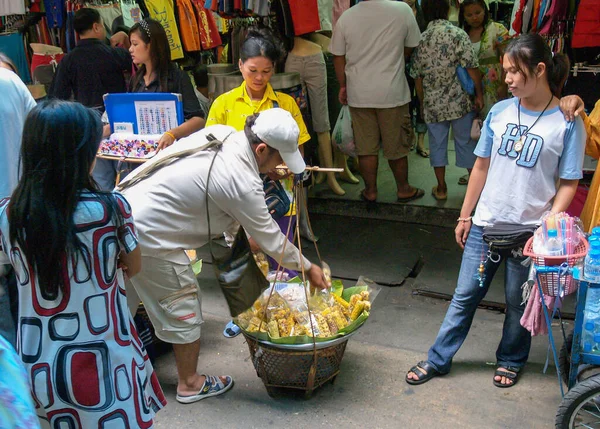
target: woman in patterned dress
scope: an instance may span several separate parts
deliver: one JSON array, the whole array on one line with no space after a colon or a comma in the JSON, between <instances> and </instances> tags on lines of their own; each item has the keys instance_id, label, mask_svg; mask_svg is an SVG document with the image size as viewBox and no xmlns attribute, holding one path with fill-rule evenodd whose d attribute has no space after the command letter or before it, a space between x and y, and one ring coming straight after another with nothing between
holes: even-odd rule
<instances>
[{"instance_id":1,"label":"woman in patterned dress","mask_svg":"<svg viewBox=\"0 0 600 429\"><path fill-rule=\"evenodd\" d=\"M479 71L481 71L484 96L484 108L480 113L482 120L486 117L491 107L499 101L508 97L508 89L503 77L502 65L500 59L502 49L509 38L508 30L501 24L490 19L488 7L484 0L464 0L460 7L459 26L467 32L479 61Z\"/></svg>"},{"instance_id":2,"label":"woman in patterned dress","mask_svg":"<svg viewBox=\"0 0 600 429\"><path fill-rule=\"evenodd\" d=\"M123 275L134 276L142 267L130 205L120 194L99 191L90 175L102 134L102 123L94 112L76 103L50 100L35 107L25 122L21 154L22 176L11 198L0 200L0 264L11 263L16 273L19 294L18 353L25 366L37 415L51 427L92 428L117 427L152 428L154 415L166 402L128 310Z\"/></svg>"}]
</instances>

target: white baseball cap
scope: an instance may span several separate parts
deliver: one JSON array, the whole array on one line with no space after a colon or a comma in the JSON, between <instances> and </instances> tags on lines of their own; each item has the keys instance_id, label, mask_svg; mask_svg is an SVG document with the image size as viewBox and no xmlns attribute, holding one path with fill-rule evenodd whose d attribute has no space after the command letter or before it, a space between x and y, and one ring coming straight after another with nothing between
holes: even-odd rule
<instances>
[{"instance_id":1,"label":"white baseball cap","mask_svg":"<svg viewBox=\"0 0 600 429\"><path fill-rule=\"evenodd\" d=\"M299 128L295 120L289 112L280 108L273 108L259 113L251 129L263 142L279 152L283 160L292 173L297 174L303 173L306 167L304 160L298 149Z\"/></svg>"}]
</instances>

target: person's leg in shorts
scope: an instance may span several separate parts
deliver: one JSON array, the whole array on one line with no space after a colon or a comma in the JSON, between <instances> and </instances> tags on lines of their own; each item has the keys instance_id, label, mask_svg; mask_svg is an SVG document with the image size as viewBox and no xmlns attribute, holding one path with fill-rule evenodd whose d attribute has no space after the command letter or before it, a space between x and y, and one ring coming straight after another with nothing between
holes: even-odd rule
<instances>
[{"instance_id":1,"label":"person's leg in shorts","mask_svg":"<svg viewBox=\"0 0 600 429\"><path fill-rule=\"evenodd\" d=\"M412 127L412 123L408 104L394 108L376 109L377 118L380 129L381 140L384 157L387 159L391 170L394 175L397 187L397 197L399 202L407 202L421 197L425 194L423 190L410 186L408 179L408 155L411 149L411 143L410 139Z\"/></svg>"},{"instance_id":2,"label":"person's leg in shorts","mask_svg":"<svg viewBox=\"0 0 600 429\"><path fill-rule=\"evenodd\" d=\"M450 121L431 123L427 124L429 140L430 154L430 164L434 169L437 185L433 187L432 192L433 196L438 200L443 200L447 199L447 185L445 179L445 171L448 164L448 142L450 126Z\"/></svg>"},{"instance_id":3,"label":"person's leg in shorts","mask_svg":"<svg viewBox=\"0 0 600 429\"><path fill-rule=\"evenodd\" d=\"M127 287L133 286L138 294L155 329L155 335L161 340L173 345L178 376L177 401L185 403L194 402L207 396L201 392L208 387L209 397L229 389L233 383L231 377L208 377L197 373L197 366L200 348L200 338L202 319L200 288L191 266L144 256L142 262L143 270L131 280Z\"/></svg>"},{"instance_id":4,"label":"person's leg in shorts","mask_svg":"<svg viewBox=\"0 0 600 429\"><path fill-rule=\"evenodd\" d=\"M467 169L469 176L474 165L476 158L474 151L476 146L476 142L472 140L470 136L472 124L475 116L475 112L470 112L462 117L452 121L452 126L454 138L456 157L456 167Z\"/></svg>"},{"instance_id":5,"label":"person's leg in shorts","mask_svg":"<svg viewBox=\"0 0 600 429\"><path fill-rule=\"evenodd\" d=\"M377 198L377 176L381 135L377 117L376 109L368 108L358 108L350 107L357 155L359 162L359 169L365 183L365 188L362 192L361 196L365 201L374 202Z\"/></svg>"}]
</instances>

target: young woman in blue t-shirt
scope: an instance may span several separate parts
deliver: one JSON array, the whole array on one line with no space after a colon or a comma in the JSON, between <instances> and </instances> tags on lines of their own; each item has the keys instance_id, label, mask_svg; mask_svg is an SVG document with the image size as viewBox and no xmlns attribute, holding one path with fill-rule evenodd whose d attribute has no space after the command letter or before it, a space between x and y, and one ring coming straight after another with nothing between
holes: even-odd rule
<instances>
[{"instance_id":1,"label":"young woman in blue t-shirt","mask_svg":"<svg viewBox=\"0 0 600 429\"><path fill-rule=\"evenodd\" d=\"M492 382L498 387L511 387L517 382L520 371L527 361L531 343L531 334L519 324L525 308L522 302L521 286L527 279L529 268L523 266L522 245L508 251L499 253L496 258L484 260L489 246L483 239L484 227L501 227L505 230L526 226L536 227L545 211L561 212L566 210L575 194L582 171L585 142L585 133L581 119L574 122L567 122L559 109L559 95L570 68L567 56L552 53L541 35L527 34L511 41L504 56L503 67L506 76L505 80L514 98L502 101L493 106L484 123L481 137L475 151L477 157L455 231L456 241L464 251L457 286L451 303L434 345L430 348L427 359L412 367L406 377L407 384L423 384L435 376L448 374L454 356L466 338L478 305L485 296L492 280L501 263L505 261L505 280L506 314L501 341L496 353L497 368ZM483 273L479 274L479 268L483 261Z\"/></svg>"}]
</instances>

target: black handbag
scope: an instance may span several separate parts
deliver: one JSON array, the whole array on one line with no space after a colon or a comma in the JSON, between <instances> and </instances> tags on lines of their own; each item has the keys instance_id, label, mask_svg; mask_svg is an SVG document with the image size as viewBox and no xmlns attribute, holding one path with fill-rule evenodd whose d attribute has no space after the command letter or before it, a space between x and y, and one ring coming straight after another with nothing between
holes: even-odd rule
<instances>
[{"instance_id":1,"label":"black handbag","mask_svg":"<svg viewBox=\"0 0 600 429\"><path fill-rule=\"evenodd\" d=\"M208 172L205 197L208 228L209 247L213 261L213 268L230 310L231 316L235 317L250 308L263 291L268 287L269 283L257 265L250 248L246 233L242 226L239 229L233 245L229 248L225 248L221 251L215 251L212 241L209 206L209 195L208 191L211 174L215 159L222 146L210 133L207 137L215 144L215 154Z\"/></svg>"},{"instance_id":2,"label":"black handbag","mask_svg":"<svg viewBox=\"0 0 600 429\"><path fill-rule=\"evenodd\" d=\"M490 251L498 253L520 249L523 249L528 240L533 236L536 228L535 226L531 226L504 224L489 226L483 228L483 239L489 246Z\"/></svg>"}]
</instances>

